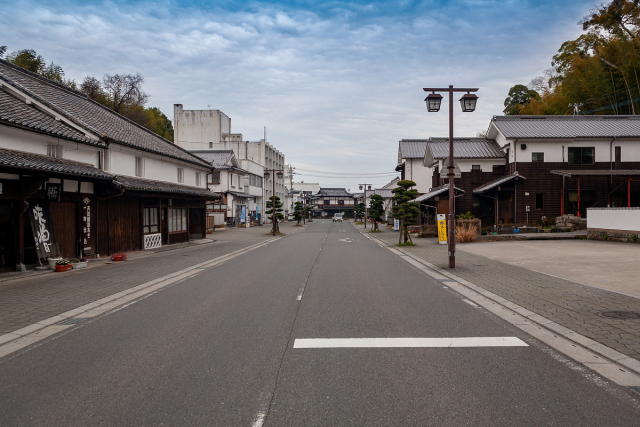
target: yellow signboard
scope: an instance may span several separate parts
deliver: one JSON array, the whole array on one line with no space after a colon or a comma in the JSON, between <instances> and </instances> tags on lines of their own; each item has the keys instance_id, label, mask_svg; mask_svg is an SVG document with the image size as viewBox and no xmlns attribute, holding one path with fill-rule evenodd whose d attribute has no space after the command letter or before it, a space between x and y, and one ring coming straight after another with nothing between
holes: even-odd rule
<instances>
[{"instance_id":1,"label":"yellow signboard","mask_svg":"<svg viewBox=\"0 0 640 427\"><path fill-rule=\"evenodd\" d=\"M442 214L438 214L437 216L438 238L440 244L446 244L447 242L447 236L446 219L446 215Z\"/></svg>"}]
</instances>

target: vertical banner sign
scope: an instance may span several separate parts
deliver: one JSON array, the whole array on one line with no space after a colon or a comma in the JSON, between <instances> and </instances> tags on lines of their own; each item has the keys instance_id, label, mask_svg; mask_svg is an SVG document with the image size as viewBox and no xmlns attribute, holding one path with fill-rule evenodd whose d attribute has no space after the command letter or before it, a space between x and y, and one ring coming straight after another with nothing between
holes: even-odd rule
<instances>
[{"instance_id":1,"label":"vertical banner sign","mask_svg":"<svg viewBox=\"0 0 640 427\"><path fill-rule=\"evenodd\" d=\"M84 255L95 253L94 246L94 239L93 226L94 222L93 210L92 195L88 194L82 194L82 233L83 251Z\"/></svg>"},{"instance_id":2,"label":"vertical banner sign","mask_svg":"<svg viewBox=\"0 0 640 427\"><path fill-rule=\"evenodd\" d=\"M447 244L447 238L446 219L446 215L444 214L437 214L437 220L438 236L439 244Z\"/></svg>"},{"instance_id":3,"label":"vertical banner sign","mask_svg":"<svg viewBox=\"0 0 640 427\"><path fill-rule=\"evenodd\" d=\"M246 223L246 206L242 205L244 206L241 206L241 210L240 223L242 224Z\"/></svg>"},{"instance_id":4,"label":"vertical banner sign","mask_svg":"<svg viewBox=\"0 0 640 427\"><path fill-rule=\"evenodd\" d=\"M394 231L399 231L400 229L400 223L399 219L394 219L394 223L393 228Z\"/></svg>"},{"instance_id":5,"label":"vertical banner sign","mask_svg":"<svg viewBox=\"0 0 640 427\"><path fill-rule=\"evenodd\" d=\"M28 211L30 219L36 249L39 258L42 259L60 256L56 238L54 231L48 204L43 202L39 202L29 207Z\"/></svg>"}]
</instances>

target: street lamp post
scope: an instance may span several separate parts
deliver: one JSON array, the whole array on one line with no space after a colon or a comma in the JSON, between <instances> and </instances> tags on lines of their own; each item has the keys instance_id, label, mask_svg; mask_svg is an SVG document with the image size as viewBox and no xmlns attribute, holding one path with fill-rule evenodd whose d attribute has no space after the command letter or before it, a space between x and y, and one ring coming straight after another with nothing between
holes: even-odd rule
<instances>
[{"instance_id":1,"label":"street lamp post","mask_svg":"<svg viewBox=\"0 0 640 427\"><path fill-rule=\"evenodd\" d=\"M272 232L274 237L276 234L276 223L277 219L276 216L275 201L276 203L275 196L275 178L277 174L278 179L282 179L283 177L284 170L268 169L264 169L264 177L267 181L273 173L274 175L272 182L272 224Z\"/></svg>"},{"instance_id":2,"label":"street lamp post","mask_svg":"<svg viewBox=\"0 0 640 427\"><path fill-rule=\"evenodd\" d=\"M368 213L367 205L366 194L367 189L371 191L371 185L373 184L359 184L359 189L362 190L364 189L364 203L365 209L364 228L366 229Z\"/></svg>"},{"instance_id":3,"label":"street lamp post","mask_svg":"<svg viewBox=\"0 0 640 427\"><path fill-rule=\"evenodd\" d=\"M453 118L453 96L454 92L466 92L460 100L461 106L463 112L474 112L478 97L471 92L477 92L479 88L455 88L451 85L447 88L423 88L424 91L431 92L425 100L429 112L439 112L441 103L443 97L436 92L449 92L449 158L448 171L449 199L448 244L449 268L455 268L455 229L454 192L454 178L455 176L454 167Z\"/></svg>"}]
</instances>

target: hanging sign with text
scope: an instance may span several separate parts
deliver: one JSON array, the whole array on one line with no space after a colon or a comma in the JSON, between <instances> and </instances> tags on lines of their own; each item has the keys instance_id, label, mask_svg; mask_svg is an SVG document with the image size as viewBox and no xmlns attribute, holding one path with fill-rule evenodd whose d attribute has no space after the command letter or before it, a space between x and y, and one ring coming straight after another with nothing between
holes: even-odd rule
<instances>
[{"instance_id":1,"label":"hanging sign with text","mask_svg":"<svg viewBox=\"0 0 640 427\"><path fill-rule=\"evenodd\" d=\"M94 246L95 233L93 231L95 221L93 209L93 196L90 194L82 194L82 232L83 254L85 255L95 253Z\"/></svg>"},{"instance_id":2,"label":"hanging sign with text","mask_svg":"<svg viewBox=\"0 0 640 427\"><path fill-rule=\"evenodd\" d=\"M36 249L39 258L43 259L51 257L59 257L60 255L54 230L48 203L44 202L39 202L30 206L28 210Z\"/></svg>"},{"instance_id":3,"label":"hanging sign with text","mask_svg":"<svg viewBox=\"0 0 640 427\"><path fill-rule=\"evenodd\" d=\"M447 234L446 219L446 215L444 214L438 214L437 217L438 239L440 244L446 244L447 242Z\"/></svg>"}]
</instances>

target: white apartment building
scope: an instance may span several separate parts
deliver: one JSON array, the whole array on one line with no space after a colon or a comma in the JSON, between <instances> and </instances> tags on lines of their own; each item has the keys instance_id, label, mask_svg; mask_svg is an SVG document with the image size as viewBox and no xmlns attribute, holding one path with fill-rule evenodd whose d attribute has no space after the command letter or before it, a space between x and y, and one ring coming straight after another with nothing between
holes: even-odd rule
<instances>
[{"instance_id":1,"label":"white apartment building","mask_svg":"<svg viewBox=\"0 0 640 427\"><path fill-rule=\"evenodd\" d=\"M244 141L242 134L231 134L231 118L219 110L184 110L182 104L174 104L174 140L177 145L189 150L233 150L236 159L240 168L248 172L243 190L247 194L255 197L247 204L249 211L256 212L264 220L264 212L266 208L266 201L275 193L285 205L285 177L278 178L277 174L271 173L269 179L258 180L257 177L263 177L265 170L285 170L285 155L263 139L256 141Z\"/></svg>"}]
</instances>

